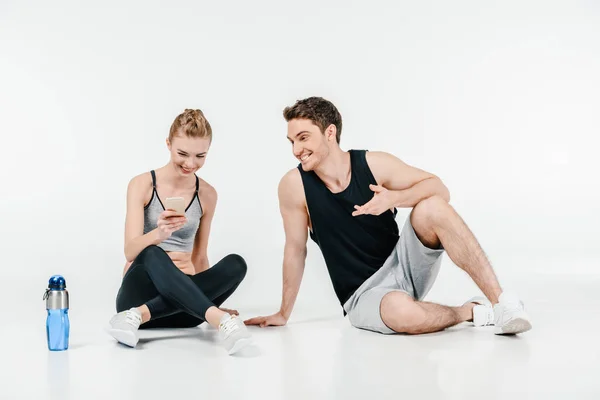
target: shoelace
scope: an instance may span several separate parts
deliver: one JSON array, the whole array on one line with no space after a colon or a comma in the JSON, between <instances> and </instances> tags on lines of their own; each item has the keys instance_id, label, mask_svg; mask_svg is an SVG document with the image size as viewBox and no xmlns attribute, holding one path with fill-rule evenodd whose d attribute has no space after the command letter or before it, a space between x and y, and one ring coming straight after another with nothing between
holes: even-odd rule
<instances>
[{"instance_id":1,"label":"shoelace","mask_svg":"<svg viewBox=\"0 0 600 400\"><path fill-rule=\"evenodd\" d=\"M221 324L221 328L226 336L228 336L234 331L239 329L239 327L235 322L233 317L232 317L223 324Z\"/></svg>"},{"instance_id":2,"label":"shoelace","mask_svg":"<svg viewBox=\"0 0 600 400\"><path fill-rule=\"evenodd\" d=\"M133 312L129 311L125 313L126 322L131 325L138 327L141 323L141 317L137 314Z\"/></svg>"}]
</instances>

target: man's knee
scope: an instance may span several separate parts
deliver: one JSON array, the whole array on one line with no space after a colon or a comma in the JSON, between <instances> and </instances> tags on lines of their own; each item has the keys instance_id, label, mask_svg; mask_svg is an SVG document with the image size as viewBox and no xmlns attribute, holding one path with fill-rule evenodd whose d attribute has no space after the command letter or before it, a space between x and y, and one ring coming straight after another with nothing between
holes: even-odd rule
<instances>
[{"instance_id":1,"label":"man's knee","mask_svg":"<svg viewBox=\"0 0 600 400\"><path fill-rule=\"evenodd\" d=\"M435 230L435 228L444 224L444 220L451 209L449 204L442 198L438 196L432 196L418 203L413 209L410 216L410 222L419 240L427 247L436 249L440 247L440 242Z\"/></svg>"},{"instance_id":2,"label":"man's knee","mask_svg":"<svg viewBox=\"0 0 600 400\"><path fill-rule=\"evenodd\" d=\"M227 268L229 273L240 282L243 280L247 272L247 265L243 257L237 254L230 254L223 259L227 264Z\"/></svg>"},{"instance_id":3,"label":"man's knee","mask_svg":"<svg viewBox=\"0 0 600 400\"><path fill-rule=\"evenodd\" d=\"M446 215L450 208L450 205L441 196L434 195L419 202L413 209L411 216L411 222L413 222L413 227L415 224L420 225L429 225L437 222Z\"/></svg>"},{"instance_id":4,"label":"man's knee","mask_svg":"<svg viewBox=\"0 0 600 400\"><path fill-rule=\"evenodd\" d=\"M401 333L415 334L420 332L418 328L421 322L421 315L419 307L413 298L407 294L402 292L391 292L383 296L380 307L380 313L383 321L388 327L396 332Z\"/></svg>"}]
</instances>

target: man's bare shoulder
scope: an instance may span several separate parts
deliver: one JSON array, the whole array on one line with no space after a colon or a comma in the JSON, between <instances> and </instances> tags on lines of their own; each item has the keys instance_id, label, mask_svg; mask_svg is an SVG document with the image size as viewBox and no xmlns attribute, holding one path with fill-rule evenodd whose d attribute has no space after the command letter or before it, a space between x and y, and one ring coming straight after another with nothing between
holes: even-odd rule
<instances>
[{"instance_id":1,"label":"man's bare shoulder","mask_svg":"<svg viewBox=\"0 0 600 400\"><path fill-rule=\"evenodd\" d=\"M389 179L390 174L397 173L401 170L403 170L406 165L404 162L394 155L388 152L382 151L368 151L366 154L366 160L368 165L379 184Z\"/></svg>"},{"instance_id":2,"label":"man's bare shoulder","mask_svg":"<svg viewBox=\"0 0 600 400\"><path fill-rule=\"evenodd\" d=\"M281 178L280 183L280 187L283 186L288 189L290 189L295 186L302 186L302 181L300 173L298 169L294 168L290 170Z\"/></svg>"},{"instance_id":3,"label":"man's bare shoulder","mask_svg":"<svg viewBox=\"0 0 600 400\"><path fill-rule=\"evenodd\" d=\"M379 165L383 165L388 163L392 163L400 161L398 157L388 152L382 151L366 151L366 158L368 163L371 164L371 163Z\"/></svg>"},{"instance_id":4,"label":"man's bare shoulder","mask_svg":"<svg viewBox=\"0 0 600 400\"><path fill-rule=\"evenodd\" d=\"M304 204L305 200L303 184L300 172L296 167L287 172L280 181L278 189L279 197L281 202L289 204Z\"/></svg>"},{"instance_id":5,"label":"man's bare shoulder","mask_svg":"<svg viewBox=\"0 0 600 400\"><path fill-rule=\"evenodd\" d=\"M409 165L399 158L391 153L380 151L366 152L366 157L367 163L374 177L379 185L384 185L387 189L402 190L410 188L415 184L423 180L430 178L435 178L436 176L424 170Z\"/></svg>"}]
</instances>

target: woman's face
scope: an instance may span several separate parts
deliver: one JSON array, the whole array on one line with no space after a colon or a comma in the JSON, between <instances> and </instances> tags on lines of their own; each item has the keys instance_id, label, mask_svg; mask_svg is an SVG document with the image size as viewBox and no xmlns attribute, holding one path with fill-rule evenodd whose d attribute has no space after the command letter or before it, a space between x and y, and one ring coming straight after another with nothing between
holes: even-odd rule
<instances>
[{"instance_id":1,"label":"woman's face","mask_svg":"<svg viewBox=\"0 0 600 400\"><path fill-rule=\"evenodd\" d=\"M167 138L167 145L171 154L171 162L181 176L189 176L201 168L204 164L206 156L210 146L210 138L194 138L176 134L170 142Z\"/></svg>"}]
</instances>

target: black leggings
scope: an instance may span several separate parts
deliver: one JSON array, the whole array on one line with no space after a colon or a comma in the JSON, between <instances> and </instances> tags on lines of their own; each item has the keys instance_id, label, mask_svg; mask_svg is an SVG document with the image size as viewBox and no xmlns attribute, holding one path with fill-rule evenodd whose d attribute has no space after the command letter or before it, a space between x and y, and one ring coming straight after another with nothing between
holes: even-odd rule
<instances>
[{"instance_id":1,"label":"black leggings","mask_svg":"<svg viewBox=\"0 0 600 400\"><path fill-rule=\"evenodd\" d=\"M234 254L229 255L207 270L192 276L184 274L181 270L177 268L166 252L157 246L151 245L143 250L135 259L123 278L121 286L117 295L116 304L117 312L146 304L151 314L151 320L141 325L140 328L174 327L194 327L205 321L205 314L208 308L221 305L236 289L244 278L247 270L246 263L241 256Z\"/></svg>"}]
</instances>

